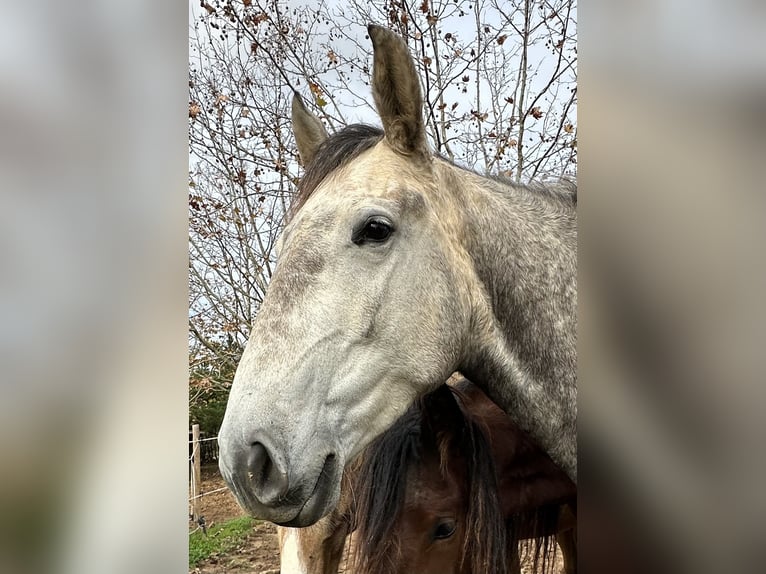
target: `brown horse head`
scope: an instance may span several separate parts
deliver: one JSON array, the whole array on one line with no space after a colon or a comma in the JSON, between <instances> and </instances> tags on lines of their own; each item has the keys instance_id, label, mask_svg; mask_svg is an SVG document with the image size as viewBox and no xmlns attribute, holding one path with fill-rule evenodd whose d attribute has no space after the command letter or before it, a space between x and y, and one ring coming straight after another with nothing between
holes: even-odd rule
<instances>
[{"instance_id":1,"label":"brown horse head","mask_svg":"<svg viewBox=\"0 0 766 574\"><path fill-rule=\"evenodd\" d=\"M496 481L490 448L480 427L471 419L464 416L449 387L443 386L424 397L422 404L412 409L366 451L357 485L357 573L362 574L389 574L411 572L442 574L469 572L505 573L507 560L506 531L497 495Z\"/></svg>"},{"instance_id":2,"label":"brown horse head","mask_svg":"<svg viewBox=\"0 0 766 574\"><path fill-rule=\"evenodd\" d=\"M563 529L571 529L573 525L560 523L563 505L574 503L575 486L485 394L466 380L462 380L455 389L443 386L429 394L368 449L356 484L357 506L355 514L357 522L356 570L357 574L434 573L504 573L512 570L517 541L535 538L535 563L540 558L544 572L550 568L549 551L555 544L553 536Z\"/></svg>"}]
</instances>

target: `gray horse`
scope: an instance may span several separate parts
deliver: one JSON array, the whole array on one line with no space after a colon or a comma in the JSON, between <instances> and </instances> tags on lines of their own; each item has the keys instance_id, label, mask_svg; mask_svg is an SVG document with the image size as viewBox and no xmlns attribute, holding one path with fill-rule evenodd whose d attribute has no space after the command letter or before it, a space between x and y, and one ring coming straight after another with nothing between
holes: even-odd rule
<instances>
[{"instance_id":1,"label":"gray horse","mask_svg":"<svg viewBox=\"0 0 766 574\"><path fill-rule=\"evenodd\" d=\"M296 96L293 105L293 122L298 147L306 169L290 219L280 239L278 264L237 370L219 438L221 472L242 505L254 516L292 527L312 524L337 505L343 466L390 425L421 395L435 388L457 370L476 382L576 482L576 191L571 187L523 186L487 178L454 165L429 152L423 120L423 103L418 76L404 41L383 27L369 26L374 49L373 95L384 129L355 125L330 136Z\"/></svg>"}]
</instances>

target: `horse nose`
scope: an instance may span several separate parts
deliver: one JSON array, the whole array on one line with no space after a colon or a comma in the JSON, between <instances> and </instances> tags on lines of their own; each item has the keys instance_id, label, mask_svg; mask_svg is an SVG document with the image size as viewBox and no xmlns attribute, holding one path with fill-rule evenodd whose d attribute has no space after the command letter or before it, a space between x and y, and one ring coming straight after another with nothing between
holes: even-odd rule
<instances>
[{"instance_id":1,"label":"horse nose","mask_svg":"<svg viewBox=\"0 0 766 574\"><path fill-rule=\"evenodd\" d=\"M258 436L251 443L247 458L247 467L254 492L259 501L266 505L274 505L287 494L289 486L288 476L285 461L274 448L270 448L268 439L264 436Z\"/></svg>"}]
</instances>

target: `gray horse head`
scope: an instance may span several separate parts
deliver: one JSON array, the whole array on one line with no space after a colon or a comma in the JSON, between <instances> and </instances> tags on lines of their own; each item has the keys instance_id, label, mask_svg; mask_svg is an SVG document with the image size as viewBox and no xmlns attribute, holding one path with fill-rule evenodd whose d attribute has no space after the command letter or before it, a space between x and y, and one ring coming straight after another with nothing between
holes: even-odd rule
<instances>
[{"instance_id":1,"label":"gray horse head","mask_svg":"<svg viewBox=\"0 0 766 574\"><path fill-rule=\"evenodd\" d=\"M403 41L385 28L369 26L374 52L372 90L384 130L354 125L330 137L297 97L293 105L293 123L299 152L307 168L291 217L280 239L277 267L237 370L219 438L221 472L243 506L255 516L288 526L305 526L316 521L336 505L343 466L402 414L417 397L441 384L458 368L481 383L502 406L532 412L540 409L530 402L549 404L561 421L520 420L520 424L546 447L573 419L559 399L547 403L546 386L557 373L538 373L537 358L524 354L526 339L514 337L510 347L507 301L499 312L494 298L507 295L486 260L507 267L507 260L488 255L493 249L505 257L513 239L488 237L514 223L498 204L505 202L505 186L456 167L430 154L426 142L421 91L414 64ZM558 338L552 329L534 333L549 360L570 373L570 333ZM524 220L543 202L567 221L570 202L541 196L516 206L518 225L513 234L527 236ZM550 322L571 328L569 299L559 305L557 296L549 298ZM536 237L539 249L556 249L561 240ZM546 320L545 309L528 311ZM546 281L553 271L546 269L539 281ZM509 379L514 379L514 388L502 390ZM568 456L572 446L567 442L562 457Z\"/></svg>"}]
</instances>

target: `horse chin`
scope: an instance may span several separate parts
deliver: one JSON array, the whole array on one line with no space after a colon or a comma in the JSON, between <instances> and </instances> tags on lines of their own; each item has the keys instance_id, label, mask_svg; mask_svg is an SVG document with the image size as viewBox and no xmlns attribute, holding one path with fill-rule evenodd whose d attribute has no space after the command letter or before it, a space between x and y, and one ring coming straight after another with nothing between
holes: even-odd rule
<instances>
[{"instance_id":1,"label":"horse chin","mask_svg":"<svg viewBox=\"0 0 766 574\"><path fill-rule=\"evenodd\" d=\"M339 498L337 495L329 496L324 496L312 495L312 496L293 519L286 522L276 522L280 526L301 528L313 525L329 513L337 504Z\"/></svg>"},{"instance_id":2,"label":"horse chin","mask_svg":"<svg viewBox=\"0 0 766 574\"><path fill-rule=\"evenodd\" d=\"M320 473L312 493L292 519L283 522L273 521L280 526L299 528L310 526L314 524L326 515L337 506L340 494L340 473L337 465L331 464L329 470L327 464Z\"/></svg>"},{"instance_id":3,"label":"horse chin","mask_svg":"<svg viewBox=\"0 0 766 574\"><path fill-rule=\"evenodd\" d=\"M296 503L296 497L288 493L285 497L284 501L289 503L278 506L272 506L264 504L256 497L251 487L247 474L231 474L222 466L222 475L241 505L249 514L255 518L272 522L280 526L291 527L305 527L314 524L338 505L340 493L340 484L343 467L334 456L329 456L326 460L308 497Z\"/></svg>"}]
</instances>

